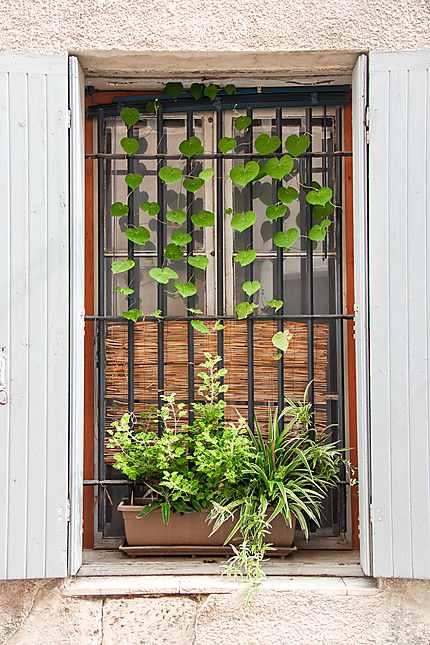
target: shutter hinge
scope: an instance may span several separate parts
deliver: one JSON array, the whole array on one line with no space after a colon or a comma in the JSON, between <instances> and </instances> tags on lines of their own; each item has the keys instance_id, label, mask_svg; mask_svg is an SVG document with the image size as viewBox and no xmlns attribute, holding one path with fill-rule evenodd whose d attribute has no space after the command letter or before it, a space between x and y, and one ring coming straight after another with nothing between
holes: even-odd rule
<instances>
[{"instance_id":1,"label":"shutter hinge","mask_svg":"<svg viewBox=\"0 0 430 645\"><path fill-rule=\"evenodd\" d=\"M66 502L66 522L69 523L70 523L71 519L71 507L70 498L68 498Z\"/></svg>"},{"instance_id":2,"label":"shutter hinge","mask_svg":"<svg viewBox=\"0 0 430 645\"><path fill-rule=\"evenodd\" d=\"M67 126L69 130L71 127L71 120L72 116L70 108L67 112Z\"/></svg>"},{"instance_id":3,"label":"shutter hinge","mask_svg":"<svg viewBox=\"0 0 430 645\"><path fill-rule=\"evenodd\" d=\"M370 113L369 106L366 106L365 117L365 136L366 144L369 144L370 136Z\"/></svg>"}]
</instances>

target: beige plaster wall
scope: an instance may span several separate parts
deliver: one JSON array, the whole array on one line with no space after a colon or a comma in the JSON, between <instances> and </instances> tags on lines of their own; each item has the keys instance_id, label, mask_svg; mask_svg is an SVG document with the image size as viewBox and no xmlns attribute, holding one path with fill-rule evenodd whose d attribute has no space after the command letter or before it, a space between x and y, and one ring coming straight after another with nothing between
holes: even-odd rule
<instances>
[{"instance_id":1,"label":"beige plaster wall","mask_svg":"<svg viewBox=\"0 0 430 645\"><path fill-rule=\"evenodd\" d=\"M268 51L402 49L424 48L430 46L430 2L426 0L264 0L145 0L0 0L0 52L40 54L93 51L109 51L138 52L150 50Z\"/></svg>"}]
</instances>

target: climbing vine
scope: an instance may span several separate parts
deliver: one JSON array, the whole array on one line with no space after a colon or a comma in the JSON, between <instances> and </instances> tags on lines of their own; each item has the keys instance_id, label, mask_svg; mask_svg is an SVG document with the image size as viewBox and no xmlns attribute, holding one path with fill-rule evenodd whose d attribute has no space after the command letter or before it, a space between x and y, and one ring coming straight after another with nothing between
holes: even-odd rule
<instances>
[{"instance_id":1,"label":"climbing vine","mask_svg":"<svg viewBox=\"0 0 430 645\"><path fill-rule=\"evenodd\" d=\"M251 161L234 164L229 173L229 179L237 189L241 190L267 176L277 182L277 201L267 206L264 216L272 223L289 215L289 206L303 195L306 202L312 209L313 222L306 235L313 242L325 240L335 211L332 189L313 182L309 187L299 183L297 169L299 158L308 151L311 145L310 133L290 135L283 143L279 136L262 133L254 139L256 153ZM148 270L152 280L173 289L174 293L186 300L197 293L194 274L185 282L180 281L178 273L169 263L185 259L188 265L197 271L205 272L209 263L208 256L186 252L192 241L192 232L186 231L187 211L179 208L162 213L159 203L146 201L138 205L147 216L175 226L164 250L164 264ZM167 186L175 188L179 196L183 191L194 194L215 176L212 167L196 173L185 174L183 170L175 166L163 165L158 169L158 177ZM163 92L174 101L187 92L197 101L204 98L214 101L221 90L230 95L237 93L233 85L220 86L212 84L193 83L187 91L180 82L168 82ZM239 115L232 121L237 136L220 138L217 143L218 152L223 155L232 154L239 145L238 140L252 125L252 118L246 115ZM245 280L241 286L245 299L236 305L237 319L246 319L257 307L252 298L262 288L259 280ZM225 215L235 233L242 234L256 223L256 213L252 210L235 212L230 208L225 210ZM297 225L273 233L274 247L287 250L300 240L301 232ZM196 136L192 136L179 143L179 153L186 162L205 153L202 141ZM123 232L126 238L135 245L145 246L150 240L150 230L144 225L128 225ZM194 229L215 227L215 212L204 209L190 216ZM141 112L133 107L123 107L120 115L129 132L139 122ZM246 248L235 253L234 260L242 268L253 263L257 256L256 249ZM141 173L127 173L124 180L128 190L127 200L141 185L144 178ZM281 353L287 350L291 335L285 330L276 332L272 339L273 346ZM130 135L121 139L120 144L126 155L133 156L139 152L139 140ZM130 258L112 262L113 274L128 272L135 267L135 261ZM110 209L111 217L123 217L129 214L128 202L114 202ZM136 322L147 315L139 309L131 308L121 314L125 319ZM201 333L208 333L212 331L203 320L191 319L192 328ZM273 299L265 302L265 307L273 309L275 313L285 306L282 300ZM157 99L146 104L145 111L156 114L162 107ZM130 286L117 288L117 293L131 297L135 290ZM203 311L187 307L193 316L203 316ZM156 309L147 316L161 318L163 313ZM213 327L214 331L222 329L222 323L218 320ZM290 185L294 179L298 186Z\"/></svg>"}]
</instances>

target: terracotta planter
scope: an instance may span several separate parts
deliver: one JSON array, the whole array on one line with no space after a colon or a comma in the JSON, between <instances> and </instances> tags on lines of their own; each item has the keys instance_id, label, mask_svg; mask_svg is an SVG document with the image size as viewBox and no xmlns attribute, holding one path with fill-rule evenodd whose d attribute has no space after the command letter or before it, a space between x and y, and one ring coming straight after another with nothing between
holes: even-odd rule
<instances>
[{"instance_id":1,"label":"terracotta planter","mask_svg":"<svg viewBox=\"0 0 430 645\"><path fill-rule=\"evenodd\" d=\"M138 514L144 507L140 505L128 505L122 502L117 506L123 517L127 543L129 547L140 546L223 546L226 539L233 525L233 521L224 524L214 535L210 536L211 526L207 521L207 512L196 512L183 514L173 513L167 526L162 523L161 509L155 510L143 518L139 518ZM282 517L278 516L272 524L272 529L269 541L278 547L291 547L294 540L295 521L293 527L288 528ZM233 541L234 545L240 543L240 536L236 536Z\"/></svg>"}]
</instances>

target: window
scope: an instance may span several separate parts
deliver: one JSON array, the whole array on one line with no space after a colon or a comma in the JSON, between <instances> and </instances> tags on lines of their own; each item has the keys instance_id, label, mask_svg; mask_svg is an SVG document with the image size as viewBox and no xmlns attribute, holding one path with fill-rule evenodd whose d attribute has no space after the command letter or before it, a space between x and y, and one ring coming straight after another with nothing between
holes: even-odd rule
<instances>
[{"instance_id":1,"label":"window","mask_svg":"<svg viewBox=\"0 0 430 645\"><path fill-rule=\"evenodd\" d=\"M122 523L115 509L118 501L132 490L112 467L112 455L106 445L106 427L128 409L146 413L160 404L162 392L176 392L178 399L189 403L195 399L197 369L205 350L220 354L228 371L226 400L228 415L244 414L252 427L255 417L264 425L268 406L282 408L287 398L302 398L308 383L310 400L314 403L316 431L330 425L333 438L346 446L344 352L345 307L344 302L342 209L338 208L325 242L312 242L303 236L288 252L273 246L273 232L296 224L304 233L316 216L302 198L292 203L286 218L268 221L265 207L277 201L277 184L266 176L241 191L234 189L228 175L234 164L250 159L256 154L254 143L258 134L272 132L284 141L289 134L312 133L312 151L300 160L298 174L292 178L292 186L309 186L315 181L333 188L335 205L343 205L343 159L350 154L343 150L343 107L349 99L347 87L265 89L261 92L245 89L234 97L222 97L214 103L162 100L163 108L156 115L144 112L148 97L124 97L116 102L91 108L97 147L91 158L95 159L97 215L94 219L97 261L94 273L96 313L87 317L96 344L95 395L95 448L98 486L95 539L100 545L122 536ZM185 229L192 230L191 214L207 209L217 214L214 228L197 229L186 253L205 254L209 260L206 276L189 266L184 259L171 263L184 281L194 276L199 292L186 302L149 278L149 268L162 265L165 250L174 227L165 220L166 211L184 209L188 214ZM314 533L319 536L336 538L350 533L350 515L346 484L327 499L323 527ZM165 164L179 166L188 174L212 167L215 177L195 194L173 190L158 179L158 169ZM118 113L125 102L142 109L141 117L132 134L140 141L139 155L127 159L118 143L128 133ZM145 175L140 188L129 200L129 215L112 218L109 211L112 202L128 200L122 177L130 171ZM244 298L240 287L245 280L259 280L262 289L254 296L255 314L244 321L236 318L234 306ZM257 220L253 227L238 236L229 226L229 211L255 210ZM191 309L201 309L207 320L222 319L225 328L209 336L196 332L189 322L195 317ZM128 224L145 224L151 231L150 241L143 248L128 243L120 232ZM203 141L205 154L187 161L179 153L179 142L195 134ZM294 336L285 357L275 360L271 339L275 332L287 327ZM158 320L150 315L136 324L121 318L122 311L135 306L147 314L159 309L163 317ZM217 140L235 134L239 144L234 152L223 156L217 153ZM255 262L242 268L234 259L235 253L252 246L258 252ZM112 261L132 256L137 266L127 273L112 275ZM251 116L252 126L238 137L232 120L243 113ZM150 218L138 205L146 201L158 202L162 208L159 216ZM275 313L264 304L271 299L284 300L285 306ZM117 289L129 285L136 291L129 296L121 295Z\"/></svg>"}]
</instances>

